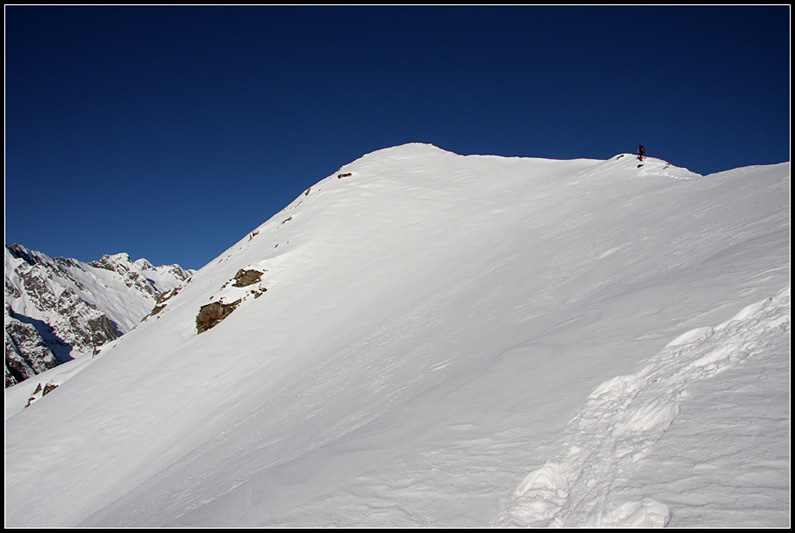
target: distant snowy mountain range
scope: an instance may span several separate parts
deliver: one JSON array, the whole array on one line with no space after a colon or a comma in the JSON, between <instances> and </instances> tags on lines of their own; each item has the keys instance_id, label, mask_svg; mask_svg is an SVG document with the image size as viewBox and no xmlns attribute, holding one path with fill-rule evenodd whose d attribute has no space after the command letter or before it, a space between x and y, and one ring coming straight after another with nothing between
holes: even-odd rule
<instances>
[{"instance_id":1,"label":"distant snowy mountain range","mask_svg":"<svg viewBox=\"0 0 795 533\"><path fill-rule=\"evenodd\" d=\"M53 263L47 270L75 280L62 308L85 298L80 323L113 324L114 329L86 326L81 350L115 332L129 332L103 345L96 357L83 357L40 373L26 386L5 389L5 518L10 527L605 527L628 526L717 527L788 527L790 519L790 163L742 168L703 176L660 159L618 154L606 160L564 160L455 154L431 145L412 143L372 152L328 174L273 217L245 235L179 286L166 284L125 258L106 261L127 270ZM126 290L141 280L138 312L122 317L121 307L87 299L98 285ZM40 262L30 252L7 251L6 262L24 274ZM23 299L21 273L9 290L20 292L13 313L44 321ZM25 409L33 384L58 387ZM163 292L155 314L129 331L156 304L143 279Z\"/></svg>"},{"instance_id":2,"label":"distant snowy mountain range","mask_svg":"<svg viewBox=\"0 0 795 533\"><path fill-rule=\"evenodd\" d=\"M13 244L4 248L5 303L5 386L9 387L43 371L86 354L94 354L99 347L129 331L154 309L158 298L183 284L193 274L176 265L154 266L145 259L134 261L125 253L103 256L100 260L84 263L74 259L56 258Z\"/></svg>"}]
</instances>

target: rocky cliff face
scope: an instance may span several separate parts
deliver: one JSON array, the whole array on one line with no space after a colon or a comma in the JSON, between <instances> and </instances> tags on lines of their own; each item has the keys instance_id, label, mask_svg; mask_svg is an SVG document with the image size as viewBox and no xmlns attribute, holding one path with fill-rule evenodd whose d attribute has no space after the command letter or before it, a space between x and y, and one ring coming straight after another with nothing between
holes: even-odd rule
<instances>
[{"instance_id":1,"label":"rocky cliff face","mask_svg":"<svg viewBox=\"0 0 795 533\"><path fill-rule=\"evenodd\" d=\"M58 361L34 325L20 321L13 313L10 306L6 302L4 319L5 327L4 337L5 353L5 388L13 385L57 365Z\"/></svg>"},{"instance_id":2,"label":"rocky cliff face","mask_svg":"<svg viewBox=\"0 0 795 533\"><path fill-rule=\"evenodd\" d=\"M5 387L13 385L58 364L95 351L99 347L132 329L145 316L152 311L158 296L177 287L188 279L192 272L175 265L156 267L144 259L132 262L128 254L105 255L98 261L83 263L74 259L56 258L14 244L5 248Z\"/></svg>"}]
</instances>

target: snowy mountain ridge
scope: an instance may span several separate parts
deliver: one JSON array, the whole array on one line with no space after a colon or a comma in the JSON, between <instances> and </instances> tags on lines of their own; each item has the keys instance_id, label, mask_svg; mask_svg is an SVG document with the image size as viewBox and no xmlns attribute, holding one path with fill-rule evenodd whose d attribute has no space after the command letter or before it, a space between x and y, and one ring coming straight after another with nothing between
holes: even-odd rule
<instances>
[{"instance_id":1,"label":"snowy mountain ridge","mask_svg":"<svg viewBox=\"0 0 795 533\"><path fill-rule=\"evenodd\" d=\"M99 347L132 329L152 310L159 295L172 290L187 280L191 273L176 265L153 266L145 258L133 262L127 253L104 255L100 260L84 263L74 259L57 258L15 244L5 247L4 258L5 293L5 342L6 362L5 375L6 387L65 361L96 352Z\"/></svg>"},{"instance_id":2,"label":"snowy mountain ridge","mask_svg":"<svg viewBox=\"0 0 795 533\"><path fill-rule=\"evenodd\" d=\"M160 312L102 350L43 400L6 418L6 519L9 526L67 526L474 527L488 525L590 525L755 526L788 524L789 216L789 164L742 168L703 177L658 159L619 154L605 161L462 156L428 145L413 143L366 154L310 187L281 212L247 234L168 297ZM715 439L733 444L716 455ZM48 441L37 440L41 427L48 427Z\"/></svg>"}]
</instances>

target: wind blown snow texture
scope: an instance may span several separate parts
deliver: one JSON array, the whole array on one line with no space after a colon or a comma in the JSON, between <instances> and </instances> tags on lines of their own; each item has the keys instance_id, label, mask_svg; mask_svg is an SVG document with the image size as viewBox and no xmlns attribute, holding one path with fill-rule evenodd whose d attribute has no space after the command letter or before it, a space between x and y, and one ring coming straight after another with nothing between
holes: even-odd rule
<instances>
[{"instance_id":1,"label":"wind blown snow texture","mask_svg":"<svg viewBox=\"0 0 795 533\"><path fill-rule=\"evenodd\" d=\"M497 524L505 526L541 527L573 525L595 527L627 526L652 527L667 525L670 515L668 506L650 498L626 502L617 498L616 479L649 453L679 413L681 401L692 383L712 376L742 362L746 358L767 350L790 329L790 296L788 288L777 296L746 308L732 319L714 328L707 327L692 330L672 342L635 374L617 377L603 383L593 391L582 409L570 423L561 456L529 474L507 504Z\"/></svg>"},{"instance_id":2,"label":"wind blown snow texture","mask_svg":"<svg viewBox=\"0 0 795 533\"><path fill-rule=\"evenodd\" d=\"M789 524L789 164L742 168L705 177L650 157L640 169L634 156L623 154L606 161L461 156L421 143L375 151L335 171L194 275L158 316L138 326L62 382L59 388L6 422L6 521L8 526L359 526L614 525L735 526L780 526ZM196 315L204 304L241 300L226 320L197 336ZM229 284L240 268L264 273L255 290Z\"/></svg>"}]
</instances>

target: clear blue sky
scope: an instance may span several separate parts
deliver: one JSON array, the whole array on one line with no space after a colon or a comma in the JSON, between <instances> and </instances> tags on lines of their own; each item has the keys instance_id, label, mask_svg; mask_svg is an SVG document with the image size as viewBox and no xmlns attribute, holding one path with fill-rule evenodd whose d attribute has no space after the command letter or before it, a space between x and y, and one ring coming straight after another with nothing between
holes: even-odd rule
<instances>
[{"instance_id":1,"label":"clear blue sky","mask_svg":"<svg viewBox=\"0 0 795 533\"><path fill-rule=\"evenodd\" d=\"M331 7L211 6L89 7L5 6L6 111L5 240L51 255L89 261L121 250L155 263L200 268L288 204L305 189L355 159L374 150L414 141L427 142L460 154L602 159L646 145L648 154L703 174L744 166L789 161L790 134L790 7L611 7L463 6Z\"/></svg>"}]
</instances>

